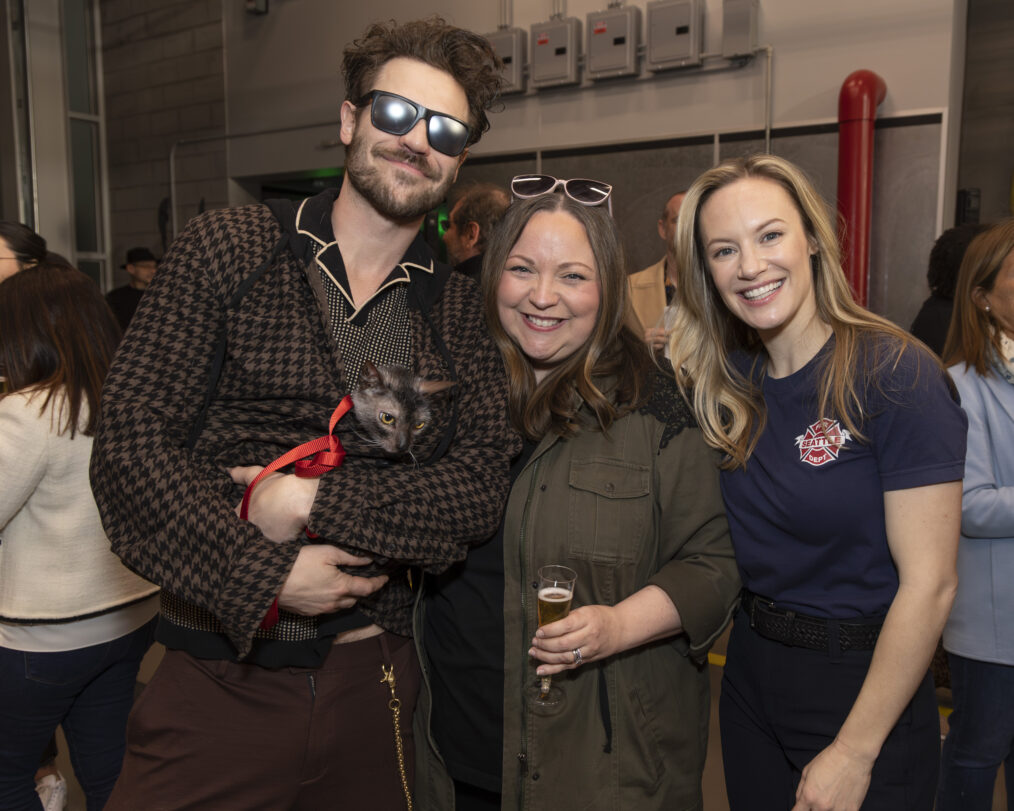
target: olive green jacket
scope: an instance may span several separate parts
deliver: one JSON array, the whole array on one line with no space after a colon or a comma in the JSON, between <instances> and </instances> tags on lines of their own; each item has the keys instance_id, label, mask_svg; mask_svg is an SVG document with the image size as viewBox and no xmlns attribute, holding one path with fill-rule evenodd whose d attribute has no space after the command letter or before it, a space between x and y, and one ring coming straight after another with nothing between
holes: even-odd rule
<instances>
[{"instance_id":1,"label":"olive green jacket","mask_svg":"<svg viewBox=\"0 0 1014 811\"><path fill-rule=\"evenodd\" d=\"M705 444L688 407L669 385L661 388L646 408L618 420L607 433L586 431L573 438L546 437L512 488L505 515L505 667L503 808L536 811L554 809L675 810L701 808L701 778L707 746L710 694L706 660L708 649L730 620L740 587L719 488L716 455ZM566 693L564 709L549 717L533 714L524 693L536 681L534 665L527 652L536 629L537 568L550 563L566 564L578 573L573 606L616 603L650 584L663 588L681 614L684 632L553 677ZM424 691L417 715L417 747L422 753L416 783L420 809L453 809L435 751L427 737L428 697Z\"/></svg>"}]
</instances>

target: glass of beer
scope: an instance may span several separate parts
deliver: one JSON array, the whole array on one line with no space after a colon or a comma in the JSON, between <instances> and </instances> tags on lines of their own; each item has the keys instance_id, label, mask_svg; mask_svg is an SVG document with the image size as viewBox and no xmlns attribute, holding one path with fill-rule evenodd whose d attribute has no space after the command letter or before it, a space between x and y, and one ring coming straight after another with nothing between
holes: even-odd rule
<instances>
[{"instance_id":1,"label":"glass of beer","mask_svg":"<svg viewBox=\"0 0 1014 811\"><path fill-rule=\"evenodd\" d=\"M540 627L564 618L569 614L577 574L570 568L559 565L550 565L539 568L538 607L538 622ZM564 691L558 686L552 685L552 676L543 676L529 692L529 698L538 707L545 709L554 709L560 707L565 699Z\"/></svg>"}]
</instances>

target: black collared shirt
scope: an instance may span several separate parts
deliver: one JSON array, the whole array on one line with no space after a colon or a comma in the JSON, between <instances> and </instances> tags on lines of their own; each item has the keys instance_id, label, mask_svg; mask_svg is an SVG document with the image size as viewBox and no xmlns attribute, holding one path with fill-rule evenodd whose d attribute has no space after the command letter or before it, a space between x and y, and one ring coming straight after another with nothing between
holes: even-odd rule
<instances>
[{"instance_id":1,"label":"black collared shirt","mask_svg":"<svg viewBox=\"0 0 1014 811\"><path fill-rule=\"evenodd\" d=\"M359 303L353 302L346 269L332 226L331 216L338 189L329 189L301 202L296 217L296 231L310 239L320 283L313 285L321 296L326 325L343 359L345 384L350 391L356 387L363 362L367 360L379 365L399 365L412 368L412 339L407 300L410 270L430 274L435 270L432 254L420 235L413 240L401 260L369 299Z\"/></svg>"}]
</instances>

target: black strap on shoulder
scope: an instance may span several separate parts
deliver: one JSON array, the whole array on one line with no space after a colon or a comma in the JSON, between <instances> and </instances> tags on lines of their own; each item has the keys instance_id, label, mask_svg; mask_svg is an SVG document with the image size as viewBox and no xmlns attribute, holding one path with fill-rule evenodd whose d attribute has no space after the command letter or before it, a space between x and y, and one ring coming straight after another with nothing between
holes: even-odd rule
<instances>
[{"instance_id":1,"label":"black strap on shoulder","mask_svg":"<svg viewBox=\"0 0 1014 811\"><path fill-rule=\"evenodd\" d=\"M289 239L288 233L283 232L282 236L275 245L269 258L251 274L244 279L231 297L226 307L226 312L219 327L208 383L200 410L189 432L186 444L186 449L193 450L204 427L211 402L217 389L224 363L227 350L227 327L228 313L237 309L244 297L258 280L275 262L288 245Z\"/></svg>"},{"instance_id":2,"label":"black strap on shoulder","mask_svg":"<svg viewBox=\"0 0 1014 811\"><path fill-rule=\"evenodd\" d=\"M434 450L423 463L423 465L434 463L444 456L455 436L458 413L458 397L455 389L458 388L454 387L450 389L451 403L451 415L440 441ZM440 333L432 321L426 307L422 306L422 302L415 296L419 311L429 327L438 350L448 366L451 381L459 383L455 362ZM416 291L410 284L408 293L411 297Z\"/></svg>"}]
</instances>

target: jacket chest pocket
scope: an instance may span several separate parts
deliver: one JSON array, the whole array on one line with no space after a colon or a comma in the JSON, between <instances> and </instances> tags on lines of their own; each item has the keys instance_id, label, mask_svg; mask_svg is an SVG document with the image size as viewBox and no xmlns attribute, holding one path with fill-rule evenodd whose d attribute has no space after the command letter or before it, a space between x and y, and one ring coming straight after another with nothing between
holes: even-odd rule
<instances>
[{"instance_id":1,"label":"jacket chest pocket","mask_svg":"<svg viewBox=\"0 0 1014 811\"><path fill-rule=\"evenodd\" d=\"M572 462L569 477L568 536L569 554L573 557L599 563L630 562L636 560L651 514L650 483L651 472L648 466L614 460L592 459Z\"/></svg>"}]
</instances>

